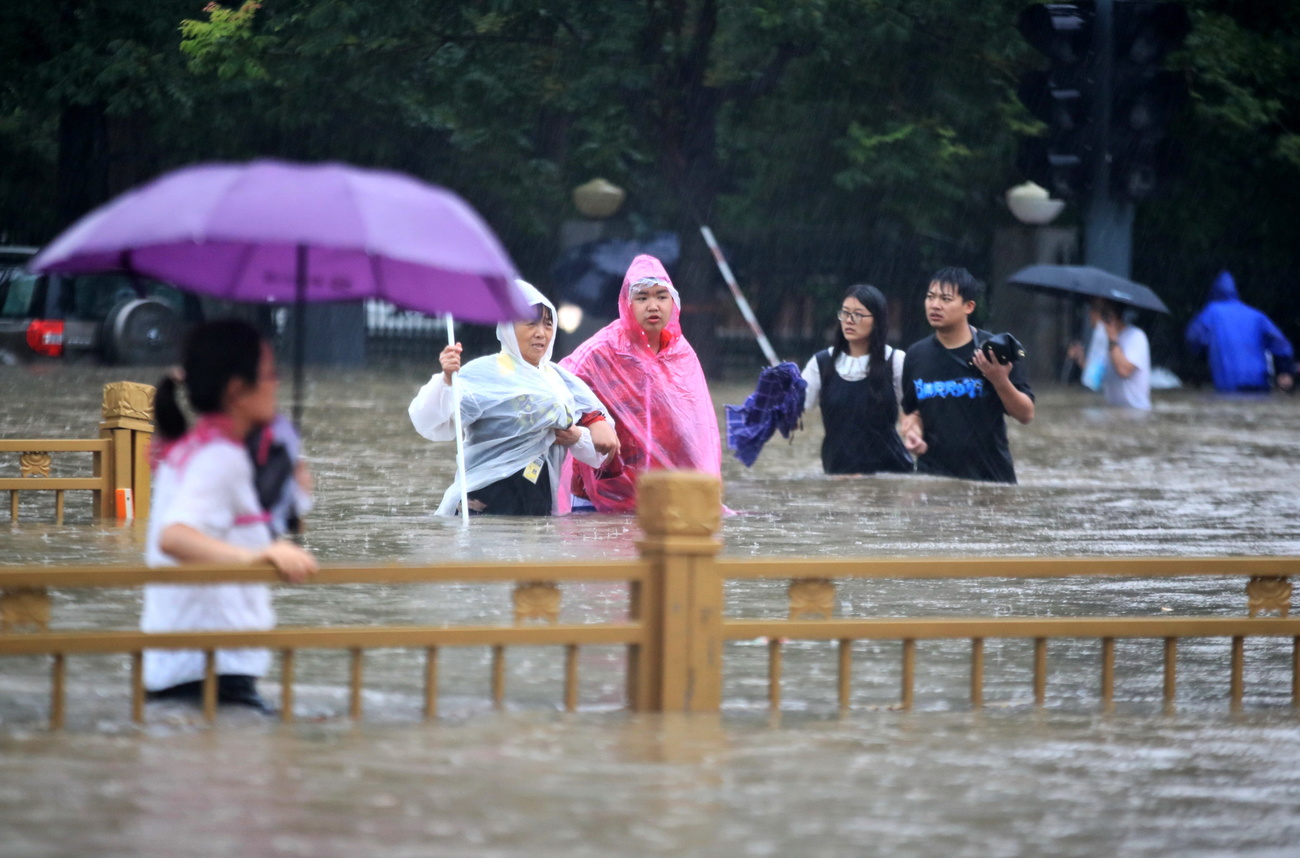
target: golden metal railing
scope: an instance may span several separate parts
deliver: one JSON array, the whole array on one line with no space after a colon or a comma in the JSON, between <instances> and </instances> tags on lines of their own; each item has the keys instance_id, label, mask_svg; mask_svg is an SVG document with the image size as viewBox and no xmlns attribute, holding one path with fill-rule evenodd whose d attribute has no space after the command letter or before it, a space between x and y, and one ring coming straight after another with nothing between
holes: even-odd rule
<instances>
[{"instance_id":1,"label":"golden metal railing","mask_svg":"<svg viewBox=\"0 0 1300 858\"><path fill-rule=\"evenodd\" d=\"M838 642L838 698L841 709L849 708L854 640L899 640L902 645L900 708L910 709L914 702L916 642L920 640L970 639L971 643L971 704L983 706L985 639L1033 639L1033 694L1036 706L1045 705L1049 639L1092 638L1102 640L1100 699L1107 710L1114 704L1114 643L1116 639L1161 639L1164 643L1164 706L1171 711L1176 696L1176 648L1180 638L1215 637L1231 639L1230 706L1240 708L1244 693L1244 638L1249 637L1292 637L1292 704L1300 707L1300 620L1289 618L1292 589L1288 576L1300 573L1300 559L1282 557L1197 558L1193 557L1149 557L1145 558L1021 558L854 560L826 559L719 559L715 564L718 574L728 580L759 579L790 580L788 620L724 620L723 637L730 641L769 638L769 704L780 708L781 640L832 640ZM833 619L837 579L1058 579L1070 577L1111 578L1209 577L1245 578L1245 617L1201 618L1171 617L1025 618ZM1255 619L1262 612L1278 612L1278 618ZM799 622L797 618L812 616L821 620Z\"/></svg>"},{"instance_id":2,"label":"golden metal railing","mask_svg":"<svg viewBox=\"0 0 1300 858\"><path fill-rule=\"evenodd\" d=\"M266 647L281 653L282 718L293 719L295 653L309 649L336 649L350 653L349 715L361 719L365 652L379 647L424 650L425 717L438 714L438 656L442 647L490 647L492 702L502 706L505 692L505 650L512 646L554 646L564 648L564 707L578 706L577 652L581 646L614 645L628 648L627 700L638 711L718 711L722 703L722 652L728 642L767 639L769 706L780 709L784 641L835 641L838 647L838 703L849 709L854 641L900 641L901 650L900 708L913 707L918 641L970 640L970 697L973 707L983 706L985 641L992 639L1033 640L1033 699L1038 707L1046 704L1049 641L1084 638L1101 641L1099 699L1107 709L1115 702L1115 641L1146 638L1164 642L1164 703L1171 708L1175 699L1177 650L1180 639L1213 637L1231 640L1229 705L1243 705L1246 637L1291 638L1292 704L1300 707L1300 619L1290 617L1291 575L1300 573L1300 560L1285 558L1031 558L883 560L717 558L721 486L715 478L691 472L657 472L640 481L640 560L326 568L307 585L514 582L514 625L282 628L269 631L147 634L136 631L50 631L49 588L134 587L147 583L274 582L274 573L266 567L0 567L0 655L48 655L53 657L50 724L57 729L64 721L67 656L114 652L131 657L131 717L143 721L142 653L146 649L196 649L206 653L204 712L210 720L216 713L215 651L233 647ZM836 582L845 579L1059 579L1065 577L1169 578L1209 576L1245 579L1243 616L835 618ZM626 622L559 624L561 584L593 581L626 582L629 594ZM789 579L787 618L725 618L724 580Z\"/></svg>"},{"instance_id":3,"label":"golden metal railing","mask_svg":"<svg viewBox=\"0 0 1300 858\"><path fill-rule=\"evenodd\" d=\"M67 656L122 653L131 657L131 717L139 723L145 715L142 658L144 649L197 649L205 653L207 668L204 697L204 715L214 719L216 708L215 652L219 649L253 647L273 649L281 654L282 716L287 722L293 719L294 655L300 649L330 649L350 652L350 716L360 719L364 650L384 648L409 648L425 650L425 711L428 718L437 716L437 662L439 647L489 646L493 651L492 696L495 707L503 705L505 688L504 650L509 646L560 646L565 648L564 704L570 712L577 707L577 653L580 646L621 645L629 647L634 662L647 641L645 625L634 620L625 623L559 624L559 582L621 581L630 585L630 604L637 604L639 588L654 571L644 562L632 560L613 563L570 561L531 565L459 564L419 567L337 567L321 570L311 585L421 583L481 583L514 582L514 626L468 625L449 627L366 627L284 628L266 631L148 633L118 630L50 631L49 589L134 587L149 583L276 583L276 574L268 567L229 567L202 565L159 568L140 566L38 568L0 567L0 656L52 655L51 728L63 726ZM522 625L532 619L550 620L549 625ZM633 689L634 706L641 695Z\"/></svg>"},{"instance_id":4,"label":"golden metal railing","mask_svg":"<svg viewBox=\"0 0 1300 858\"><path fill-rule=\"evenodd\" d=\"M91 491L94 519L99 520L117 516L119 490L130 491L132 514L147 518L151 497L151 486L148 449L153 430L152 415L154 387L130 382L118 382L105 385L101 409L100 438L80 440L0 439L0 453L19 453L20 477L0 478L0 491L9 490L11 522L18 521L20 491L54 491L56 524L63 524L66 491ZM54 453L78 453L92 454L92 477L50 477Z\"/></svg>"}]
</instances>

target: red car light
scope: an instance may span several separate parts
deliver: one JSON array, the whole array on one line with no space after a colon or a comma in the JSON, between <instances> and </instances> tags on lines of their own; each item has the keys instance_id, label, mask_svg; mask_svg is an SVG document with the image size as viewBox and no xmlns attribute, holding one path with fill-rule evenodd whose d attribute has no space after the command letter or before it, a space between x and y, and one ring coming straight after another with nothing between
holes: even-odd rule
<instances>
[{"instance_id":1,"label":"red car light","mask_svg":"<svg viewBox=\"0 0 1300 858\"><path fill-rule=\"evenodd\" d=\"M64 331L64 322L60 320L45 320L37 319L29 323L26 333L26 341L30 348L38 355L57 357L63 353Z\"/></svg>"}]
</instances>

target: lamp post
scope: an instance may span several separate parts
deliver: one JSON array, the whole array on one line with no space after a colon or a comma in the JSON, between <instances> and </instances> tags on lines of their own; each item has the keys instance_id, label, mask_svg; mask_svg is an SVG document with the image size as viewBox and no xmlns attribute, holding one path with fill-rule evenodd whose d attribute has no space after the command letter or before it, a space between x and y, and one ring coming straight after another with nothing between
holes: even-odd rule
<instances>
[{"instance_id":1,"label":"lamp post","mask_svg":"<svg viewBox=\"0 0 1300 858\"><path fill-rule=\"evenodd\" d=\"M1024 224L1034 226L1044 226L1051 223L1063 210L1066 203L1062 200L1051 199L1047 190L1032 182L1027 182L1006 190L1004 197L1010 211L1017 220Z\"/></svg>"},{"instance_id":2,"label":"lamp post","mask_svg":"<svg viewBox=\"0 0 1300 858\"><path fill-rule=\"evenodd\" d=\"M626 190L602 178L597 177L573 188L571 195L572 201L580 217L570 218L561 223L559 241L561 253L577 246L610 239L612 230L610 219L618 214L626 198ZM589 318L584 321L584 310L576 304L565 300L563 287L570 284L557 284L557 324L559 328L555 355L564 355L603 324L602 320Z\"/></svg>"},{"instance_id":3,"label":"lamp post","mask_svg":"<svg viewBox=\"0 0 1300 858\"><path fill-rule=\"evenodd\" d=\"M1021 268L1034 264L1066 264L1075 262L1078 251L1078 232L1077 228L1049 226L1063 213L1065 202L1051 197L1047 190L1031 181L1008 189L1004 195L1006 205L1018 224L998 228L995 233L990 283L1000 286L990 323L998 328L1013 331L1026 347L1026 368L1032 380L1039 382L1054 381L1059 375L1058 353L1070 336L1069 307L1053 296L1031 292L1014 286L1003 286L1010 275Z\"/></svg>"}]
</instances>

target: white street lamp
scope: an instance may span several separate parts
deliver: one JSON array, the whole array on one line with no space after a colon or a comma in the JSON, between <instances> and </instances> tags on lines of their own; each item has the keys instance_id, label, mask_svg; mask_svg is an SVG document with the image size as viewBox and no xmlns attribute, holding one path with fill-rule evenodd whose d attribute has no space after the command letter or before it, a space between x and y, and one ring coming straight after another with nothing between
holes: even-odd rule
<instances>
[{"instance_id":1,"label":"white street lamp","mask_svg":"<svg viewBox=\"0 0 1300 858\"><path fill-rule=\"evenodd\" d=\"M1065 205L1064 201L1051 199L1047 190L1032 182L1027 182L1009 189L1005 194L1005 199L1010 210L1017 220L1028 225L1041 226L1051 223L1061 212Z\"/></svg>"}]
</instances>

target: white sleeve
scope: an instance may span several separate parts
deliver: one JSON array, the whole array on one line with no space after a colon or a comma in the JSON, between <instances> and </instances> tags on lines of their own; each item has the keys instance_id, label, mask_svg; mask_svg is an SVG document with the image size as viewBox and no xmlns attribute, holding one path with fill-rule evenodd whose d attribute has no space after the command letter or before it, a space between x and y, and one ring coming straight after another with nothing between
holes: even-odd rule
<instances>
[{"instance_id":1,"label":"white sleeve","mask_svg":"<svg viewBox=\"0 0 1300 858\"><path fill-rule=\"evenodd\" d=\"M233 445L213 443L196 452L184 468L170 504L162 513L162 528L172 524L184 524L214 538L226 540L240 512L256 512L242 508L249 505L247 497L241 502L240 491L251 492L253 480L252 464L242 449Z\"/></svg>"},{"instance_id":2,"label":"white sleeve","mask_svg":"<svg viewBox=\"0 0 1300 858\"><path fill-rule=\"evenodd\" d=\"M902 389L903 370L905 355L904 351L897 349L893 349L891 359L893 370L893 379L896 398L900 408L903 400Z\"/></svg>"},{"instance_id":3,"label":"white sleeve","mask_svg":"<svg viewBox=\"0 0 1300 858\"><path fill-rule=\"evenodd\" d=\"M1138 368L1149 372L1151 363L1149 341L1144 331L1135 327L1131 326L1123 333L1127 334L1122 345L1122 350L1126 358L1131 363Z\"/></svg>"},{"instance_id":4,"label":"white sleeve","mask_svg":"<svg viewBox=\"0 0 1300 858\"><path fill-rule=\"evenodd\" d=\"M438 372L419 391L408 407L408 413L415 429L422 436L431 441L455 441L455 429L453 407L453 391L446 381L442 372Z\"/></svg>"},{"instance_id":5,"label":"white sleeve","mask_svg":"<svg viewBox=\"0 0 1300 858\"><path fill-rule=\"evenodd\" d=\"M821 377L816 353L806 364L801 374L807 385L805 396L804 410L807 411L818 402L821 384Z\"/></svg>"},{"instance_id":6,"label":"white sleeve","mask_svg":"<svg viewBox=\"0 0 1300 858\"><path fill-rule=\"evenodd\" d=\"M599 468L605 461L608 455L600 453L595 449L589 428L584 427L578 427L582 438L568 449L575 459L594 468Z\"/></svg>"}]
</instances>

